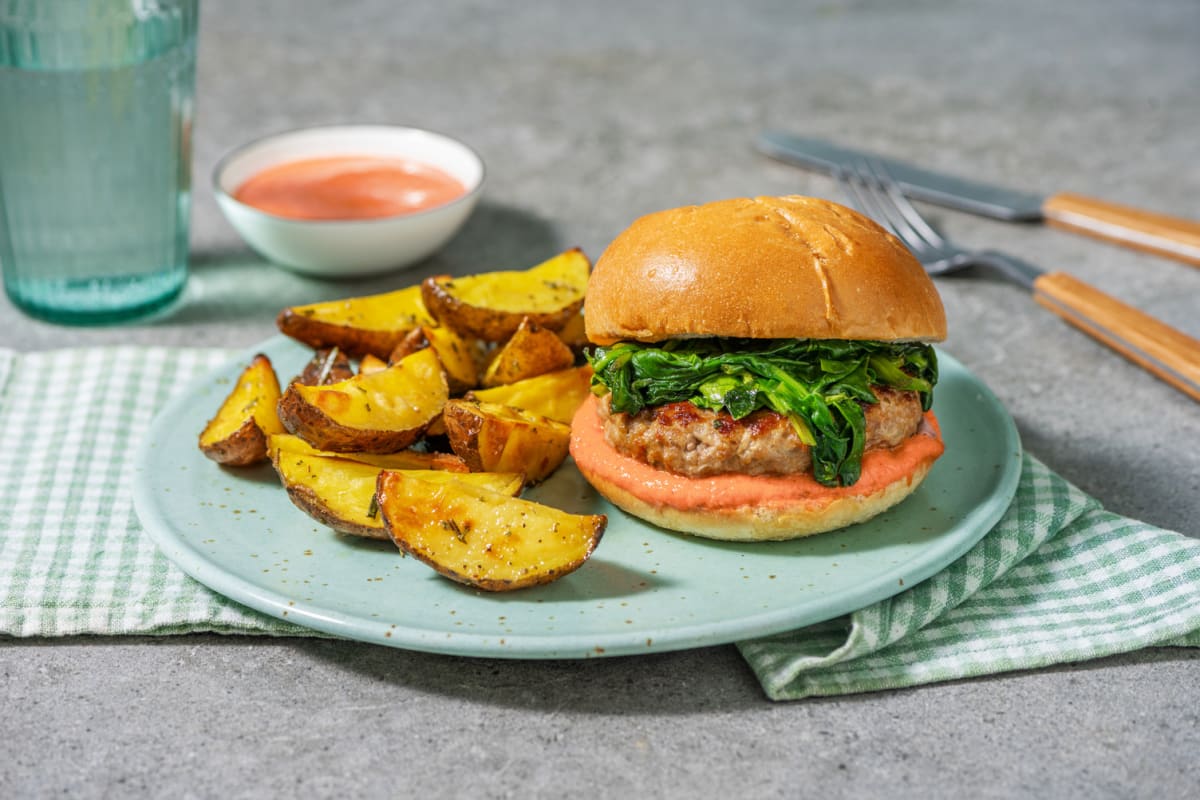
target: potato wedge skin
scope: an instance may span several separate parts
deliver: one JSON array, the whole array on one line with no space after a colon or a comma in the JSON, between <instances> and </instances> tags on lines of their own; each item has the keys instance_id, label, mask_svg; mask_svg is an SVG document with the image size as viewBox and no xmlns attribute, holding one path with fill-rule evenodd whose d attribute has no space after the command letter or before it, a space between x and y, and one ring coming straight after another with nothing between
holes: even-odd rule
<instances>
[{"instance_id":1,"label":"potato wedge skin","mask_svg":"<svg viewBox=\"0 0 1200 800\"><path fill-rule=\"evenodd\" d=\"M390 539L374 501L376 482L381 469L367 464L331 457L284 453L274 464L277 473L293 504L319 522L340 533L375 539Z\"/></svg>"},{"instance_id":2,"label":"potato wedge skin","mask_svg":"<svg viewBox=\"0 0 1200 800\"><path fill-rule=\"evenodd\" d=\"M403 358L429 346L429 342L422 325L408 332L393 349L389 355L388 361L393 363Z\"/></svg>"},{"instance_id":3,"label":"potato wedge skin","mask_svg":"<svg viewBox=\"0 0 1200 800\"><path fill-rule=\"evenodd\" d=\"M336 452L319 450L297 436L285 433L268 436L267 448L270 460L275 463L282 454L287 453L310 456L336 457L371 465L381 469L412 470L436 470L468 474L470 468L462 458L452 453L430 452L420 452L412 450L401 450L394 453L378 454L359 452Z\"/></svg>"},{"instance_id":4,"label":"potato wedge skin","mask_svg":"<svg viewBox=\"0 0 1200 800\"><path fill-rule=\"evenodd\" d=\"M346 380L354 374L349 358L345 352L335 347L318 349L298 377L293 380L304 385L325 385Z\"/></svg>"},{"instance_id":5,"label":"potato wedge skin","mask_svg":"<svg viewBox=\"0 0 1200 800\"><path fill-rule=\"evenodd\" d=\"M590 394L590 383L593 372L591 366L586 364L539 375L497 387L470 391L463 399L513 406L569 425L577 409Z\"/></svg>"},{"instance_id":6,"label":"potato wedge skin","mask_svg":"<svg viewBox=\"0 0 1200 800\"><path fill-rule=\"evenodd\" d=\"M446 404L443 414L451 447L455 453L464 459L472 471L523 472L529 484L537 483L549 476L565 459L569 448L570 426L523 410L501 405L463 400L451 400Z\"/></svg>"},{"instance_id":7,"label":"potato wedge skin","mask_svg":"<svg viewBox=\"0 0 1200 800\"><path fill-rule=\"evenodd\" d=\"M337 457L283 452L274 462L274 467L292 502L314 519L340 533L390 541L392 536L386 530L375 499L377 480L382 468ZM457 473L422 470L398 470L402 474L417 473L432 481L462 480L476 486L513 496L521 491L524 476L513 473Z\"/></svg>"},{"instance_id":8,"label":"potato wedge skin","mask_svg":"<svg viewBox=\"0 0 1200 800\"><path fill-rule=\"evenodd\" d=\"M226 466L248 466L267 460L267 436L283 432L283 426L276 409L280 396L279 382L269 358L261 353L255 355L250 364L243 370L233 388L224 400L217 413L206 425L198 439L199 447L206 457Z\"/></svg>"},{"instance_id":9,"label":"potato wedge skin","mask_svg":"<svg viewBox=\"0 0 1200 800\"><path fill-rule=\"evenodd\" d=\"M378 454L394 453L413 445L423 435L423 428L419 427L397 430L362 429L339 424L311 403L301 398L293 384L282 396L279 406L279 413L287 430L303 438L319 449L334 452L360 452Z\"/></svg>"},{"instance_id":10,"label":"potato wedge skin","mask_svg":"<svg viewBox=\"0 0 1200 800\"><path fill-rule=\"evenodd\" d=\"M574 363L574 355L566 344L552 331L539 325L526 317L515 332L495 353L482 378L482 385L489 388L511 383L569 367Z\"/></svg>"},{"instance_id":11,"label":"potato wedge skin","mask_svg":"<svg viewBox=\"0 0 1200 800\"><path fill-rule=\"evenodd\" d=\"M500 342L511 336L525 317L552 331L560 330L582 307L590 263L581 250L575 247L523 272L509 271L485 273L459 278L432 276L421 283L422 299L429 313L441 323L462 333L489 342Z\"/></svg>"},{"instance_id":12,"label":"potato wedge skin","mask_svg":"<svg viewBox=\"0 0 1200 800\"><path fill-rule=\"evenodd\" d=\"M315 349L337 347L354 358L369 354L386 359L402 338L415 328L432 321L422 302L420 286L412 286L398 291L292 307L283 309L276 318L276 326L282 333Z\"/></svg>"},{"instance_id":13,"label":"potato wedge skin","mask_svg":"<svg viewBox=\"0 0 1200 800\"><path fill-rule=\"evenodd\" d=\"M293 382L279 401L279 416L285 428L320 450L339 452L392 453L410 446L422 436L427 427L440 413L449 395L444 373L433 351L421 351L382 371L357 375L341 383L317 387L307 387ZM398 412L384 419L383 410L398 408Z\"/></svg>"},{"instance_id":14,"label":"potato wedge skin","mask_svg":"<svg viewBox=\"0 0 1200 800\"><path fill-rule=\"evenodd\" d=\"M421 349L432 348L439 358L446 373L451 395L459 395L477 386L484 353L481 341L458 334L454 329L442 326L425 325L411 331L391 353L391 360L396 361Z\"/></svg>"},{"instance_id":15,"label":"potato wedge skin","mask_svg":"<svg viewBox=\"0 0 1200 800\"><path fill-rule=\"evenodd\" d=\"M379 475L376 495L386 529L402 551L425 563L444 576L459 583L492 592L509 591L550 583L576 570L591 556L602 537L608 521L604 515L576 515L536 503L457 483L433 484L408 474L386 471Z\"/></svg>"},{"instance_id":16,"label":"potato wedge skin","mask_svg":"<svg viewBox=\"0 0 1200 800\"><path fill-rule=\"evenodd\" d=\"M235 432L215 441L201 443L200 448L205 456L219 464L232 467L251 466L267 459L266 436L253 419L248 419Z\"/></svg>"}]
</instances>

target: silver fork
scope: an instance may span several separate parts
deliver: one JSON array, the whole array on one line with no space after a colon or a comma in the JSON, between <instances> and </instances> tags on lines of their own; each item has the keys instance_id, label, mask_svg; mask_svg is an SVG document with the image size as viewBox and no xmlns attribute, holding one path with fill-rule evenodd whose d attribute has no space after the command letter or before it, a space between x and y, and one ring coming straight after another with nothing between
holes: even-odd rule
<instances>
[{"instance_id":1,"label":"silver fork","mask_svg":"<svg viewBox=\"0 0 1200 800\"><path fill-rule=\"evenodd\" d=\"M996 250L969 250L951 243L931 227L890 177L881 163L864 160L855 170L841 169L837 176L852 198L852 204L897 236L917 257L930 275L942 275L973 267L989 268L1032 291L1036 277L1044 273L1033 265Z\"/></svg>"},{"instance_id":2,"label":"silver fork","mask_svg":"<svg viewBox=\"0 0 1200 800\"><path fill-rule=\"evenodd\" d=\"M973 266L991 269L1032 291L1035 300L1068 322L1200 402L1200 341L1063 272L1046 272L1024 261L995 250L973 250L957 246L934 230L905 196L880 163L864 161L852 169L843 168L836 174L853 206L876 221L902 241L933 276L946 275Z\"/></svg>"}]
</instances>

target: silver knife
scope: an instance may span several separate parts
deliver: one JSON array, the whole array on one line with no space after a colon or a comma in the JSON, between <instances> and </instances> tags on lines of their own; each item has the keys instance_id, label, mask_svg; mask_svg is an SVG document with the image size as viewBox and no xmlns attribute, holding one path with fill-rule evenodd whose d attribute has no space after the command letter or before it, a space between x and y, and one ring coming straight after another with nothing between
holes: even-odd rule
<instances>
[{"instance_id":1,"label":"silver knife","mask_svg":"<svg viewBox=\"0 0 1200 800\"><path fill-rule=\"evenodd\" d=\"M840 146L820 139L797 136L777 131L765 131L758 137L757 148L770 157L834 175L843 167L852 167L867 158L881 162L908 197L1005 221L1020 222L1040 222L1200 266L1200 222L1138 209L1067 192L1045 196L962 179L870 153Z\"/></svg>"}]
</instances>

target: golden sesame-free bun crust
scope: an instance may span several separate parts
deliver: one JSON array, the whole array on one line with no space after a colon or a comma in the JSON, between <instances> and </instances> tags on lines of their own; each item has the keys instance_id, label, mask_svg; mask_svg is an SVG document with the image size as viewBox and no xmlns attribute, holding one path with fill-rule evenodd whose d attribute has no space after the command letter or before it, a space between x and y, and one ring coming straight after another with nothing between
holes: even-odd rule
<instances>
[{"instance_id":1,"label":"golden sesame-free bun crust","mask_svg":"<svg viewBox=\"0 0 1200 800\"><path fill-rule=\"evenodd\" d=\"M610 244L594 266L587 289L585 323L588 339L600 345L622 340L654 341L689 336L941 341L946 336L945 314L938 292L920 263L897 239L864 215L828 200L799 196L732 199L656 212L639 218Z\"/></svg>"}]
</instances>

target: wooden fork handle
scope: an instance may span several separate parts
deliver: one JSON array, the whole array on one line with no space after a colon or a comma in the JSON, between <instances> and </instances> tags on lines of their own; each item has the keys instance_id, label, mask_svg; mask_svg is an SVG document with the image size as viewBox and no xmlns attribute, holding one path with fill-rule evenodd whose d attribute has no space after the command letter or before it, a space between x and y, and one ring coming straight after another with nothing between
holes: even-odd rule
<instances>
[{"instance_id":1,"label":"wooden fork handle","mask_svg":"<svg viewBox=\"0 0 1200 800\"><path fill-rule=\"evenodd\" d=\"M1120 205L1072 193L1058 193L1047 198L1042 205L1043 214L1048 224L1121 244L1139 250L1151 252L1200 266L1200 222Z\"/></svg>"},{"instance_id":2,"label":"wooden fork handle","mask_svg":"<svg viewBox=\"0 0 1200 800\"><path fill-rule=\"evenodd\" d=\"M1034 296L1038 303L1196 400L1200 402L1200 340L1195 339L1075 278L1062 272L1043 273L1033 281Z\"/></svg>"}]
</instances>

